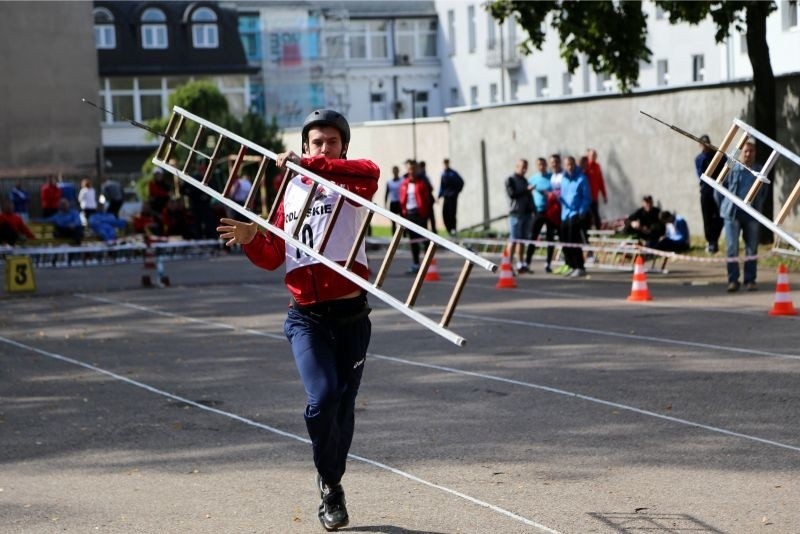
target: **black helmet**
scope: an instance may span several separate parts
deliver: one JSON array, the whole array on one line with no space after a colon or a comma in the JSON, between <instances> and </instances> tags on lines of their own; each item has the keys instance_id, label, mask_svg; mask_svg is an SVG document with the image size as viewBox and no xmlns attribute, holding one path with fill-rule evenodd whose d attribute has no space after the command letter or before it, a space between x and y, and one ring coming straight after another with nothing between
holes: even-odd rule
<instances>
[{"instance_id":1,"label":"black helmet","mask_svg":"<svg viewBox=\"0 0 800 534\"><path fill-rule=\"evenodd\" d=\"M343 145L347 145L350 140L350 128L348 123L344 116L334 110L328 109L319 109L310 113L304 121L302 129L302 141L305 145L308 139L308 133L311 128L315 126L331 126L337 128L341 133Z\"/></svg>"}]
</instances>

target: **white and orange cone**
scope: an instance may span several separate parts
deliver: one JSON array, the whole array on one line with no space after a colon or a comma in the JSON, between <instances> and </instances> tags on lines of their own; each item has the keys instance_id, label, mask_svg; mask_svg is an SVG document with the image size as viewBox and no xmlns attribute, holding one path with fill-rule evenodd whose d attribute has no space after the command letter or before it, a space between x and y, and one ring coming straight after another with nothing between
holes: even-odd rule
<instances>
[{"instance_id":1,"label":"white and orange cone","mask_svg":"<svg viewBox=\"0 0 800 534\"><path fill-rule=\"evenodd\" d=\"M440 281L441 278L438 272L436 260L435 258L432 258L430 265L426 273L424 280L427 281Z\"/></svg>"},{"instance_id":2,"label":"white and orange cone","mask_svg":"<svg viewBox=\"0 0 800 534\"><path fill-rule=\"evenodd\" d=\"M783 264L779 264L776 287L775 300L772 310L768 314L774 316L787 315L791 316L799 314L794 307L791 298L789 285L787 267Z\"/></svg>"},{"instance_id":3,"label":"white and orange cone","mask_svg":"<svg viewBox=\"0 0 800 534\"><path fill-rule=\"evenodd\" d=\"M648 301L652 300L652 297L647 286L646 276L644 266L644 262L641 256L637 256L635 261L631 295L630 293L627 299L629 301Z\"/></svg>"},{"instance_id":4,"label":"white and orange cone","mask_svg":"<svg viewBox=\"0 0 800 534\"><path fill-rule=\"evenodd\" d=\"M500 276L495 288L500 289L509 289L517 287L510 261L509 253L506 249L503 253L500 269Z\"/></svg>"}]
</instances>

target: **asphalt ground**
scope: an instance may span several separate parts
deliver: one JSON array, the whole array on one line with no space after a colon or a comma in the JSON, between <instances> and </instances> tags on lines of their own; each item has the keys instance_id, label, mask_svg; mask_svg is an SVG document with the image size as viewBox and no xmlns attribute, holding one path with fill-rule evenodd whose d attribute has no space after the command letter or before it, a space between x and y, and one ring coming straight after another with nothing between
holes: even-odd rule
<instances>
[{"instance_id":1,"label":"asphalt ground","mask_svg":"<svg viewBox=\"0 0 800 534\"><path fill-rule=\"evenodd\" d=\"M652 302L628 302L632 273L590 267L588 279L570 279L544 274L538 261L535 274L519 276L517 289L496 290L497 274L474 271L450 326L469 341L459 349L372 298L373 336L357 407L356 433L344 485L352 522L343 532L388 533L644 532L793 533L800 531L800 355L797 317L770 317L776 277L772 269L760 268L760 291L726 294L723 264L670 264L670 274L648 274ZM287 302L281 275L253 268L241 254L204 260L167 262L171 288L142 289L137 264L36 271L37 293L25 296L3 295L0 326L0 531L13 533L88 532L143 533L323 533L317 519L314 471L303 419L304 395L282 328ZM439 316L461 266L443 254L437 265L443 281L425 283L417 308ZM384 286L390 293L404 295L412 283L401 257ZM799 285L800 276L790 272L790 284Z\"/></svg>"}]
</instances>

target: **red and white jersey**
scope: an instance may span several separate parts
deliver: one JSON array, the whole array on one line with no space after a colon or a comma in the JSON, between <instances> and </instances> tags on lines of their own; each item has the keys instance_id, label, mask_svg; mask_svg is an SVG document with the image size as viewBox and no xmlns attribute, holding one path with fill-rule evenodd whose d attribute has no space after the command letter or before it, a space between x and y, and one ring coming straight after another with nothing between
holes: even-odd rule
<instances>
[{"instance_id":1,"label":"red and white jersey","mask_svg":"<svg viewBox=\"0 0 800 534\"><path fill-rule=\"evenodd\" d=\"M359 290L358 286L272 234L259 232L252 242L242 247L247 256L255 265L270 270L276 269L285 262L287 271L285 282L295 300L302 305L307 305L337 299ZM336 160L319 157L301 159L302 166L337 184L369 200L378 189L379 167L369 160ZM365 209L345 201L324 253L326 257L343 264L347 258L363 219ZM298 235L299 240L317 249L319 242L332 215L333 207L339 195L330 191L326 191L320 186L311 208ZM270 219L273 224L289 233L293 232L312 181L296 176L287 187L283 201ZM365 279L369 276L363 246L351 271Z\"/></svg>"},{"instance_id":2,"label":"red and white jersey","mask_svg":"<svg viewBox=\"0 0 800 534\"><path fill-rule=\"evenodd\" d=\"M325 257L338 262L345 262L352 248L354 241L367 214L366 208L344 201L324 251ZM326 229L331 221L335 205L341 195L333 191L326 190L323 186L318 186L311 206L302 222L302 226L297 236L302 243L313 249L318 250ZM284 230L293 236L304 205L314 182L298 175L288 184L283 201L284 211ZM300 267L318 263L316 259L304 253L293 245L286 242L286 269L288 273ZM356 262L366 266L368 261L363 240L356 256Z\"/></svg>"}]
</instances>

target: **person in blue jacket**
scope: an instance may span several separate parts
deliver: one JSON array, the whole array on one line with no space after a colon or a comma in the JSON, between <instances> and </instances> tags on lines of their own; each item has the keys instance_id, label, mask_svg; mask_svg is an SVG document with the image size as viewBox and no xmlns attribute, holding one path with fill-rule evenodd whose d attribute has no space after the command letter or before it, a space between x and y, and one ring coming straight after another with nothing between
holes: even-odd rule
<instances>
[{"instance_id":1,"label":"person in blue jacket","mask_svg":"<svg viewBox=\"0 0 800 534\"><path fill-rule=\"evenodd\" d=\"M583 252L581 246L572 246L568 244L582 244L586 242L584 233L586 226L586 220L589 215L591 203L591 194L588 180L576 163L574 157L568 155L565 159L560 198L561 206L561 217L560 240L563 244L563 252L566 264L570 269L563 274L573 277L582 277L586 275Z\"/></svg>"},{"instance_id":2,"label":"person in blue jacket","mask_svg":"<svg viewBox=\"0 0 800 534\"><path fill-rule=\"evenodd\" d=\"M101 204L97 211L89 217L88 224L91 229L100 239L109 244L113 244L117 238L116 228L123 229L126 225L126 221L120 219L113 214L104 210Z\"/></svg>"},{"instance_id":3,"label":"person in blue jacket","mask_svg":"<svg viewBox=\"0 0 800 534\"><path fill-rule=\"evenodd\" d=\"M74 244L80 245L84 235L84 228L78 211L72 207L70 201L66 198L62 198L59 202L57 212L43 221L54 224L53 236L57 238L67 238L72 240Z\"/></svg>"},{"instance_id":4,"label":"person in blue jacket","mask_svg":"<svg viewBox=\"0 0 800 534\"><path fill-rule=\"evenodd\" d=\"M665 227L665 235L661 237L654 247L659 250L677 252L683 252L690 249L690 234L688 224L682 216L674 214L668 211L664 211L660 213L660 221Z\"/></svg>"}]
</instances>

